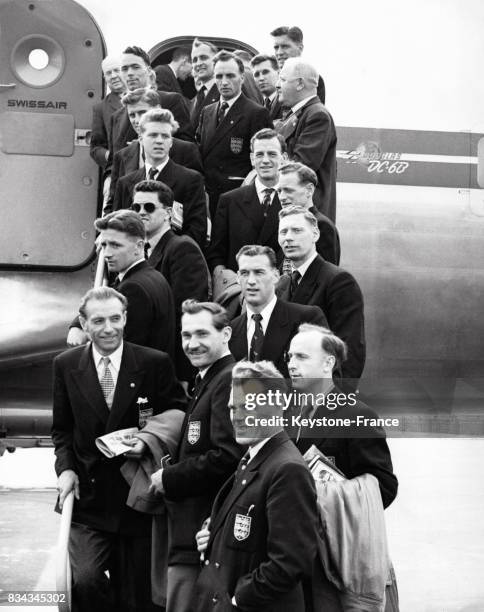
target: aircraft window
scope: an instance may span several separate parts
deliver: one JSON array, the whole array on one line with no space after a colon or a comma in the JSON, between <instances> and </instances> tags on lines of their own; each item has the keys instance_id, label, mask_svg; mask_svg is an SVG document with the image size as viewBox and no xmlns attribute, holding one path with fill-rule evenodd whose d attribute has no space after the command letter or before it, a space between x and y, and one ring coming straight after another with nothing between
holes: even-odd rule
<instances>
[{"instance_id":1,"label":"aircraft window","mask_svg":"<svg viewBox=\"0 0 484 612\"><path fill-rule=\"evenodd\" d=\"M49 63L49 57L47 53L42 49L33 49L30 53L28 57L30 65L35 69L40 70L45 69Z\"/></svg>"}]
</instances>

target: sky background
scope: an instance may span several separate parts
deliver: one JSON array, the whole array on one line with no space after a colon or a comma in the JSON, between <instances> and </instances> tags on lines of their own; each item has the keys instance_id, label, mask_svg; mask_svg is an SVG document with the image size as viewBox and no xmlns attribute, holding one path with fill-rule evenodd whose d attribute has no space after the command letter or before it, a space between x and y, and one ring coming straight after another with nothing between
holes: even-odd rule
<instances>
[{"instance_id":1,"label":"sky background","mask_svg":"<svg viewBox=\"0 0 484 612\"><path fill-rule=\"evenodd\" d=\"M320 71L326 83L327 105L338 125L484 132L484 80L481 75L484 55L484 3L480 0L408 0L404 2L392 0L335 0L319 2L303 0L297 3L297 10L286 0L278 2L276 15L272 3L249 1L240 4L240 8L223 0L214 0L204 3L187 0L178 4L162 3L157 0L81 0L80 4L89 10L103 32L109 52L116 53L129 44L137 44L148 50L162 40L180 35L226 36L247 42L262 52L272 51L270 31L280 25L299 25L305 34L305 55Z\"/></svg>"}]
</instances>

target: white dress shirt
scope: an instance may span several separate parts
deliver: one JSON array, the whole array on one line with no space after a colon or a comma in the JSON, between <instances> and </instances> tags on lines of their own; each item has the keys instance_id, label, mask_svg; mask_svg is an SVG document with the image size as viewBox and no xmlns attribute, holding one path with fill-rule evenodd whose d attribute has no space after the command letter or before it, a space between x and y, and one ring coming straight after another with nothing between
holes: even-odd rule
<instances>
[{"instance_id":1,"label":"white dress shirt","mask_svg":"<svg viewBox=\"0 0 484 612\"><path fill-rule=\"evenodd\" d=\"M265 189L271 189L273 190L271 194L271 200L270 204L272 205L273 200L276 192L275 186L269 187L264 185L261 181L257 175L254 181L254 185L256 189L257 195L262 206L266 194Z\"/></svg>"},{"instance_id":2,"label":"white dress shirt","mask_svg":"<svg viewBox=\"0 0 484 612\"><path fill-rule=\"evenodd\" d=\"M123 350L123 341L115 351L109 355L105 356L100 353L92 342L92 354L99 381L103 378L105 367L103 360L106 356L110 359L110 363L108 364L108 368L110 371L113 379L114 387L115 389L120 369Z\"/></svg>"},{"instance_id":3,"label":"white dress shirt","mask_svg":"<svg viewBox=\"0 0 484 612\"><path fill-rule=\"evenodd\" d=\"M157 172L156 176L160 173L167 164L169 160L169 157L167 156L166 160L159 165L155 167ZM153 166L146 161L145 164L145 175L147 181L149 178L149 174L150 170Z\"/></svg>"},{"instance_id":4,"label":"white dress shirt","mask_svg":"<svg viewBox=\"0 0 484 612\"><path fill-rule=\"evenodd\" d=\"M318 254L316 250L313 255L304 263L296 269L300 273L301 277L299 281L300 283L302 279L307 270Z\"/></svg>"}]
</instances>

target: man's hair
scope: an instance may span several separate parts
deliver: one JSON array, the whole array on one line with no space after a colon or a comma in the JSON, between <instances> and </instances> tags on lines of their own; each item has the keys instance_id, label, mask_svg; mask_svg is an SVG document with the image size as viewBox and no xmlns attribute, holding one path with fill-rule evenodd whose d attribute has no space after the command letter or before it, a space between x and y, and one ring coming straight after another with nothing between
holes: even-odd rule
<instances>
[{"instance_id":1,"label":"man's hair","mask_svg":"<svg viewBox=\"0 0 484 612\"><path fill-rule=\"evenodd\" d=\"M275 130L271 128L263 128L257 132L253 135L250 141L250 148L253 153L254 148L254 144L256 140L267 140L275 138L279 141L281 149L281 153L287 152L287 147L286 142L283 136Z\"/></svg>"},{"instance_id":2,"label":"man's hair","mask_svg":"<svg viewBox=\"0 0 484 612\"><path fill-rule=\"evenodd\" d=\"M198 47L202 45L207 45L214 55L218 52L218 49L212 42L202 38L201 38L196 37L193 41L192 46L194 47Z\"/></svg>"},{"instance_id":3,"label":"man's hair","mask_svg":"<svg viewBox=\"0 0 484 612\"><path fill-rule=\"evenodd\" d=\"M299 27L295 26L287 27L289 26L282 26L273 30L270 34L271 36L276 37L286 35L292 41L299 44L303 44L303 32Z\"/></svg>"},{"instance_id":4,"label":"man's hair","mask_svg":"<svg viewBox=\"0 0 484 612\"><path fill-rule=\"evenodd\" d=\"M177 47L173 52L171 61L176 62L177 62L183 59L191 59L191 53L190 48L186 47Z\"/></svg>"},{"instance_id":5,"label":"man's hair","mask_svg":"<svg viewBox=\"0 0 484 612\"><path fill-rule=\"evenodd\" d=\"M249 393L266 393L270 391L286 393L288 389L285 379L272 362L265 360L256 362L240 361L234 365L232 372L232 380L234 392L234 399L236 398L243 402L243 397L236 397L241 390L244 394ZM273 409L275 414L279 413L282 409L282 405L275 405L269 404ZM261 390L259 386L263 387Z\"/></svg>"},{"instance_id":6,"label":"man's hair","mask_svg":"<svg viewBox=\"0 0 484 612\"><path fill-rule=\"evenodd\" d=\"M298 333L309 332L313 334L316 333L321 333L321 348L329 354L335 357L336 367L340 366L347 358L347 347L346 343L332 332L332 331L325 327L309 323L302 323L298 328Z\"/></svg>"},{"instance_id":7,"label":"man's hair","mask_svg":"<svg viewBox=\"0 0 484 612\"><path fill-rule=\"evenodd\" d=\"M110 213L104 217L96 219L94 225L97 231L102 231L111 229L124 233L133 238L140 239L144 241L146 236L145 227L140 215L131 210L123 209L124 210L115 211Z\"/></svg>"},{"instance_id":8,"label":"man's hair","mask_svg":"<svg viewBox=\"0 0 484 612\"><path fill-rule=\"evenodd\" d=\"M128 46L123 52L123 54L130 54L135 55L141 58L148 67L151 67L151 63L150 59L148 55L141 47L135 46Z\"/></svg>"},{"instance_id":9,"label":"man's hair","mask_svg":"<svg viewBox=\"0 0 484 612\"><path fill-rule=\"evenodd\" d=\"M212 316L212 323L216 330L220 331L226 327L230 327L230 320L227 311L220 304L213 302L200 302L194 299L186 299L182 304L182 314L197 314L203 311L209 312Z\"/></svg>"},{"instance_id":10,"label":"man's hair","mask_svg":"<svg viewBox=\"0 0 484 612\"><path fill-rule=\"evenodd\" d=\"M136 104L140 102L147 104L152 107L161 106L160 100L159 96L157 92L151 88L139 88L132 91L126 93L122 96L121 101L124 106Z\"/></svg>"},{"instance_id":11,"label":"man's hair","mask_svg":"<svg viewBox=\"0 0 484 612\"><path fill-rule=\"evenodd\" d=\"M147 122L169 123L172 128L172 134L179 128L179 124L174 118L173 114L170 110L161 108L159 109L152 109L144 114L140 119L139 126L140 132L144 132L144 128Z\"/></svg>"},{"instance_id":12,"label":"man's hair","mask_svg":"<svg viewBox=\"0 0 484 612\"><path fill-rule=\"evenodd\" d=\"M245 50L238 49L233 51L234 56L239 58L244 62L246 62L250 63L252 57L250 53L249 52Z\"/></svg>"},{"instance_id":13,"label":"man's hair","mask_svg":"<svg viewBox=\"0 0 484 612\"><path fill-rule=\"evenodd\" d=\"M319 74L315 67L311 64L298 57L291 57L286 60L283 68L291 69L293 74L294 78L299 78L303 80L307 89L316 89L318 84Z\"/></svg>"},{"instance_id":14,"label":"man's hair","mask_svg":"<svg viewBox=\"0 0 484 612\"><path fill-rule=\"evenodd\" d=\"M161 181L151 180L144 180L134 184L133 193L145 192L150 193L156 193L161 204L165 207L173 207L174 195L170 187Z\"/></svg>"},{"instance_id":15,"label":"man's hair","mask_svg":"<svg viewBox=\"0 0 484 612\"><path fill-rule=\"evenodd\" d=\"M264 54L259 54L254 56L251 61L251 65L253 69L258 65L266 61L269 61L273 69L277 71L279 70L277 59L274 55Z\"/></svg>"},{"instance_id":16,"label":"man's hair","mask_svg":"<svg viewBox=\"0 0 484 612\"><path fill-rule=\"evenodd\" d=\"M271 267L277 270L277 263L276 256L274 251L271 247L267 246L257 245L244 245L238 252L236 255L237 264L239 261L240 257L244 256L253 257L263 255L267 256Z\"/></svg>"},{"instance_id":17,"label":"man's hair","mask_svg":"<svg viewBox=\"0 0 484 612\"><path fill-rule=\"evenodd\" d=\"M279 220L292 215L302 215L307 222L315 229L318 229L318 225L316 217L308 210L301 206L295 205L289 205L282 208L279 212Z\"/></svg>"},{"instance_id":18,"label":"man's hair","mask_svg":"<svg viewBox=\"0 0 484 612\"><path fill-rule=\"evenodd\" d=\"M87 319L87 305L90 300L96 300L105 301L115 297L122 303L123 311L127 310L128 303L126 297L111 287L103 287L91 288L81 299L79 306L79 314L83 319Z\"/></svg>"},{"instance_id":19,"label":"man's hair","mask_svg":"<svg viewBox=\"0 0 484 612\"><path fill-rule=\"evenodd\" d=\"M241 75L245 72L245 67L243 62L241 58L236 56L234 53L222 50L217 53L213 59L214 65L219 61L226 62L232 60L234 60L237 64Z\"/></svg>"},{"instance_id":20,"label":"man's hair","mask_svg":"<svg viewBox=\"0 0 484 612\"><path fill-rule=\"evenodd\" d=\"M312 169L302 163L293 161L290 161L280 166L280 174L289 174L294 173L297 175L299 183L303 184L310 183L316 187L318 183L317 175Z\"/></svg>"}]
</instances>

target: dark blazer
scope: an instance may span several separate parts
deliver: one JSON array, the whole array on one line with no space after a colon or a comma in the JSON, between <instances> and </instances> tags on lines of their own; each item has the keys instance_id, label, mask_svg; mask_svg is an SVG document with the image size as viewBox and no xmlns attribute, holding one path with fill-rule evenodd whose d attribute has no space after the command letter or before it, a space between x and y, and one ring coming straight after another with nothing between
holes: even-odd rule
<instances>
[{"instance_id":1,"label":"dark blazer","mask_svg":"<svg viewBox=\"0 0 484 612\"><path fill-rule=\"evenodd\" d=\"M366 351L364 324L364 310L363 297L358 283L350 273L326 261L319 254L311 264L301 280L291 301L298 304L317 305L322 309L327 319L329 328L339 337L346 342L348 349L348 359L342 364L342 378L358 381L363 371ZM290 278L285 275L280 279L277 291L278 296L282 299L289 299Z\"/></svg>"},{"instance_id":2,"label":"dark blazer","mask_svg":"<svg viewBox=\"0 0 484 612\"><path fill-rule=\"evenodd\" d=\"M206 262L200 248L192 238L186 235L177 236L173 231L169 230L161 238L151 253L147 263L163 274L171 288L174 300L176 317L175 366L178 378L182 380L191 380L195 373L193 368L183 352L180 337L181 304L186 299L193 298L199 301L207 301L209 288L209 274Z\"/></svg>"},{"instance_id":3,"label":"dark blazer","mask_svg":"<svg viewBox=\"0 0 484 612\"><path fill-rule=\"evenodd\" d=\"M277 130L285 138L289 158L307 165L317 173L318 183L314 196L314 203L317 208L334 222L336 215L336 132L333 120L329 112L316 96L294 114L290 114L285 121L278 123Z\"/></svg>"},{"instance_id":4,"label":"dark blazer","mask_svg":"<svg viewBox=\"0 0 484 612\"><path fill-rule=\"evenodd\" d=\"M366 473L372 474L378 479L384 507L390 505L397 495L398 481L394 474L390 452L386 440L385 431L379 427L358 427L354 426L337 431L343 436L335 437L336 428L328 428L326 436L324 426L314 428L302 427L299 442L295 442L299 428L292 429L291 434L297 447L303 455L313 444L319 449L344 473L347 478L353 478ZM318 406L312 418L329 418L348 419L355 422L358 416L377 418L376 414L364 403L355 399L355 405L336 406L332 411L322 405ZM342 392L335 387L331 392L337 394ZM348 400L352 400L348 395Z\"/></svg>"},{"instance_id":5,"label":"dark blazer","mask_svg":"<svg viewBox=\"0 0 484 612\"><path fill-rule=\"evenodd\" d=\"M178 80L170 66L166 64L154 67L154 70L156 75L156 79L157 89L161 91L170 92L174 92L183 95L182 89Z\"/></svg>"},{"instance_id":6,"label":"dark blazer","mask_svg":"<svg viewBox=\"0 0 484 612\"><path fill-rule=\"evenodd\" d=\"M195 588L192 603L194 612L231 612L235 610L269 612L305 612L305 608L302 580L309 579L316 556L318 513L313 479L302 458L284 431L269 439L247 466L243 474L229 480L221 490L214 503L209 529L210 537L205 555L206 560ZM230 604L234 595L237 603L237 609Z\"/></svg>"},{"instance_id":7,"label":"dark blazer","mask_svg":"<svg viewBox=\"0 0 484 612\"><path fill-rule=\"evenodd\" d=\"M91 135L90 148L90 154L93 159L100 167L104 169L108 162L106 158L106 152L110 150L111 138L110 129L111 117L116 111L123 107L118 94L108 93L106 97L100 102L93 106Z\"/></svg>"},{"instance_id":8,"label":"dark blazer","mask_svg":"<svg viewBox=\"0 0 484 612\"><path fill-rule=\"evenodd\" d=\"M317 95L320 100L324 105L325 103L325 84L323 79L320 74L319 76L317 88Z\"/></svg>"},{"instance_id":9,"label":"dark blazer","mask_svg":"<svg viewBox=\"0 0 484 612\"><path fill-rule=\"evenodd\" d=\"M183 205L183 223L181 232L190 236L203 248L206 242L207 234L207 212L203 178L201 174L193 170L184 167L170 160L155 179L163 182L173 190L175 200ZM144 167L120 178L117 182L113 203L113 210L130 207L132 202L134 184L146 179L146 173Z\"/></svg>"},{"instance_id":10,"label":"dark blazer","mask_svg":"<svg viewBox=\"0 0 484 612\"><path fill-rule=\"evenodd\" d=\"M111 208L114 197L116 185L119 178L139 169L140 151L140 142L137 140L114 154L111 173L110 194L107 210ZM192 142L184 141L174 137L172 146L170 150L170 158L176 163L180 165L197 171L203 174L203 170L200 153L196 144Z\"/></svg>"},{"instance_id":11,"label":"dark blazer","mask_svg":"<svg viewBox=\"0 0 484 612\"><path fill-rule=\"evenodd\" d=\"M283 106L278 96L277 95L275 99L272 103L271 107L269 111L271 120L275 121L281 119L283 115Z\"/></svg>"},{"instance_id":12,"label":"dark blazer","mask_svg":"<svg viewBox=\"0 0 484 612\"><path fill-rule=\"evenodd\" d=\"M204 108L209 105L218 102L220 97L220 93L215 83L206 94L201 102L197 99L196 95L192 101L190 113L190 119L193 131L196 133L199 123L201 113Z\"/></svg>"},{"instance_id":13,"label":"dark blazer","mask_svg":"<svg viewBox=\"0 0 484 612\"><path fill-rule=\"evenodd\" d=\"M165 278L158 271L153 269L146 261L142 261L128 271L117 287L118 291L128 299L128 313L125 336L130 342L165 351L174 359L175 329L175 322L176 318L172 292Z\"/></svg>"},{"instance_id":14,"label":"dark blazer","mask_svg":"<svg viewBox=\"0 0 484 612\"><path fill-rule=\"evenodd\" d=\"M340 259L340 242L338 230L335 225L328 217L324 215L313 206L309 209L317 219L320 236L316 244L316 250L325 260L336 265L339 265Z\"/></svg>"},{"instance_id":15,"label":"dark blazer","mask_svg":"<svg viewBox=\"0 0 484 612\"><path fill-rule=\"evenodd\" d=\"M326 326L327 322L325 317L320 308L313 306L303 306L294 304L278 299L268 324L263 343L260 359L272 361L278 370L287 378L288 374L287 365L285 361L285 355L293 337L297 332L298 326L303 322ZM232 336L229 345L231 352L237 360L247 359L249 350L247 340L247 313L242 313L231 322Z\"/></svg>"},{"instance_id":16,"label":"dark blazer","mask_svg":"<svg viewBox=\"0 0 484 612\"><path fill-rule=\"evenodd\" d=\"M248 244L258 244L271 247L278 256L278 262L282 261L282 254L278 241L278 227L279 219L278 214L281 208L277 192L273 195L273 201L265 218L254 183L235 189L221 195L212 229L211 244L207 254L207 258L211 271L218 265L222 265L235 271L239 270L235 257L240 248Z\"/></svg>"},{"instance_id":17,"label":"dark blazer","mask_svg":"<svg viewBox=\"0 0 484 612\"><path fill-rule=\"evenodd\" d=\"M231 385L231 373L235 361L232 355L227 355L214 363L206 373L187 410L178 451L173 463L165 468L162 476L166 500L172 500L168 504L171 519L170 532L171 538L169 558L170 565L177 563L199 565L199 554L196 549L195 535L204 519L209 516L212 504L218 490L228 477L233 473L242 454L242 450L235 441L228 408Z\"/></svg>"},{"instance_id":18,"label":"dark blazer","mask_svg":"<svg viewBox=\"0 0 484 612\"><path fill-rule=\"evenodd\" d=\"M175 133L177 137L184 140L193 140L193 131L190 124L188 105L187 101L178 93L158 91L161 107L170 110L173 114L176 121L180 124L180 129ZM126 146L130 142L137 139L138 137L130 122L126 108L123 107L113 114L111 120L111 153L112 155Z\"/></svg>"},{"instance_id":19,"label":"dark blazer","mask_svg":"<svg viewBox=\"0 0 484 612\"><path fill-rule=\"evenodd\" d=\"M129 486L120 473L120 468L124 461L124 457L106 458L97 448L94 441L97 437L120 429L139 426L140 414L137 398L145 398L149 401L142 408L151 408L154 415L174 407L185 411L186 401L184 391L176 379L171 361L166 353L124 342L123 353L112 406L108 409L101 389L92 355L91 344L74 348L64 352L54 359L54 380L52 437L56 456L55 468L57 475L68 469L74 470L79 477L80 489L80 499L74 502L73 520L96 529L114 533L119 532L150 535L152 517L132 510L126 506Z\"/></svg>"},{"instance_id":20,"label":"dark blazer","mask_svg":"<svg viewBox=\"0 0 484 612\"><path fill-rule=\"evenodd\" d=\"M207 191L210 197L211 214L215 212L219 195L238 186L251 170L250 153L250 140L254 133L263 128L272 126L267 109L248 99L242 94L228 110L218 127L217 120L218 103L207 106L202 111L197 136L201 151L205 171Z\"/></svg>"}]
</instances>

